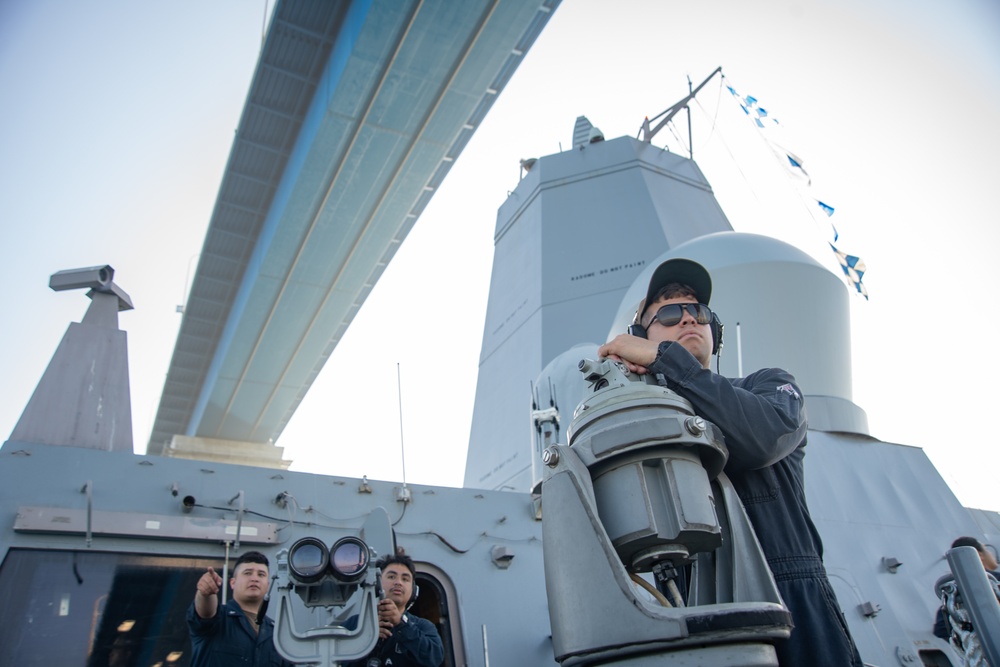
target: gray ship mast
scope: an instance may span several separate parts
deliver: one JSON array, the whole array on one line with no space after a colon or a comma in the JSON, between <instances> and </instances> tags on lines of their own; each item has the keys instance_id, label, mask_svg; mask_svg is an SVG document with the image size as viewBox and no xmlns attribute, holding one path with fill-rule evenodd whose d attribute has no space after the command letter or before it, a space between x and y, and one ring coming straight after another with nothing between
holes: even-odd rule
<instances>
[{"instance_id":1,"label":"gray ship mast","mask_svg":"<svg viewBox=\"0 0 1000 667\"><path fill-rule=\"evenodd\" d=\"M641 138L621 137L608 140L583 116L576 119L571 150L521 162L525 174L498 212L494 240L495 248L464 486L476 488L526 491L532 483L531 426L523 416L532 397L524 391L556 356L578 344L605 341L619 304L638 275L663 253L687 241L718 232L734 231L700 169L691 159L652 145L649 140L686 105L721 69L717 69L683 99L655 118L663 118L653 129L645 120ZM571 409L576 402L562 401Z\"/></svg>"},{"instance_id":2,"label":"gray ship mast","mask_svg":"<svg viewBox=\"0 0 1000 667\"><path fill-rule=\"evenodd\" d=\"M91 303L81 322L70 324L48 366L10 436L10 440L53 445L65 445L110 451L133 452L133 445L127 351L127 334L118 328L118 313L133 308L130 296L113 282L114 269L107 265L60 271L51 276L49 286L55 291L87 289Z\"/></svg>"},{"instance_id":3,"label":"gray ship mast","mask_svg":"<svg viewBox=\"0 0 1000 667\"><path fill-rule=\"evenodd\" d=\"M652 119L646 118L640 130L640 139L646 143L650 143L655 135L665 126L682 110L686 110L688 118L688 147L689 159L693 159L693 151L692 128L689 103L716 74L721 74L722 66L718 67L695 88L691 89L691 81L688 77L689 92L687 96L656 116ZM650 122L662 118L654 128L650 129Z\"/></svg>"}]
</instances>

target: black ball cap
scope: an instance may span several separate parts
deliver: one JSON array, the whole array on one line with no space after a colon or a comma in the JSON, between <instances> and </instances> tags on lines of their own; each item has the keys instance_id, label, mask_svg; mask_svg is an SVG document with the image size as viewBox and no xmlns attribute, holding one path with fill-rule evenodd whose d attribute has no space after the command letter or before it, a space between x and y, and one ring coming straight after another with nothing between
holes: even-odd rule
<instances>
[{"instance_id":1,"label":"black ball cap","mask_svg":"<svg viewBox=\"0 0 1000 667\"><path fill-rule=\"evenodd\" d=\"M673 258L662 263L653 273L649 282L645 298L640 302L635 315L633 323L641 325L641 319L647 305L663 287L670 283L678 283L686 285L693 289L699 302L708 305L711 297L712 285L710 275L702 265L692 260L681 258Z\"/></svg>"}]
</instances>

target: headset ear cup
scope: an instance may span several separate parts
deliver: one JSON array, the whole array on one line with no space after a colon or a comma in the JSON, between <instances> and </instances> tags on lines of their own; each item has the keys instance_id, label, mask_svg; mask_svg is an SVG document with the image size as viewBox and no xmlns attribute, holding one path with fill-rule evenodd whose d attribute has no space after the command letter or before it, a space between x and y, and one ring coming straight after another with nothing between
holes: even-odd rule
<instances>
[{"instance_id":1,"label":"headset ear cup","mask_svg":"<svg viewBox=\"0 0 1000 667\"><path fill-rule=\"evenodd\" d=\"M647 338L647 333L645 329L642 325L638 324L633 324L627 327L627 334L641 338Z\"/></svg>"},{"instance_id":2,"label":"headset ear cup","mask_svg":"<svg viewBox=\"0 0 1000 667\"><path fill-rule=\"evenodd\" d=\"M416 601L419 595L419 586L414 582L412 594L405 608L409 609Z\"/></svg>"},{"instance_id":3,"label":"headset ear cup","mask_svg":"<svg viewBox=\"0 0 1000 667\"><path fill-rule=\"evenodd\" d=\"M712 354L715 355L721 351L723 343L724 326L717 314L713 312L713 316L711 324L711 330L713 341L713 345Z\"/></svg>"}]
</instances>

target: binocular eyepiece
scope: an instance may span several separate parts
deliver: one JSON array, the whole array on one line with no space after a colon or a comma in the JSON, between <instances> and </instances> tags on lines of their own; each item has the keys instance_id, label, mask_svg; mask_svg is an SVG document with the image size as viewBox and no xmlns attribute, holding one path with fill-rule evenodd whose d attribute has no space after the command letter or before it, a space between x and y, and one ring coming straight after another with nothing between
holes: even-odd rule
<instances>
[{"instance_id":1,"label":"binocular eyepiece","mask_svg":"<svg viewBox=\"0 0 1000 667\"><path fill-rule=\"evenodd\" d=\"M374 507L358 529L325 527L319 535L300 537L276 555L276 606L273 635L275 647L282 656L296 664L327 665L348 663L366 657L377 644L380 632L378 615L377 568L372 566L377 553L395 553L394 537L387 512L383 507Z\"/></svg>"},{"instance_id":2,"label":"binocular eyepiece","mask_svg":"<svg viewBox=\"0 0 1000 667\"><path fill-rule=\"evenodd\" d=\"M301 538L290 547L288 555L288 565L290 576L297 582L304 585L316 584L330 574L341 583L353 583L363 579L370 562L370 550L367 544L358 537L348 536L337 540L330 549L319 539L314 537Z\"/></svg>"}]
</instances>

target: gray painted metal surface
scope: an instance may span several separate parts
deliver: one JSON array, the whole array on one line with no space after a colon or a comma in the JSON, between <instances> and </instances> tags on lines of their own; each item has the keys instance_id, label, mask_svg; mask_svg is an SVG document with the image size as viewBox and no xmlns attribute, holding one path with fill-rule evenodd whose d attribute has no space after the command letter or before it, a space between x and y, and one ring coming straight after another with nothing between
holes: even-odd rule
<instances>
[{"instance_id":1,"label":"gray painted metal surface","mask_svg":"<svg viewBox=\"0 0 1000 667\"><path fill-rule=\"evenodd\" d=\"M494 258L465 478L465 486L524 491L531 485L530 430L525 421L525 406L529 404L528 388L545 365L572 345L605 341L615 310L636 276L668 248L702 235L731 228L696 163L626 136L539 158L498 212ZM605 243L609 224L622 243Z\"/></svg>"},{"instance_id":2,"label":"gray painted metal surface","mask_svg":"<svg viewBox=\"0 0 1000 667\"><path fill-rule=\"evenodd\" d=\"M232 558L249 549L260 550L270 557L273 571L279 552L303 536L315 536L330 544L343 535L357 535L368 516L384 507L399 545L418 563L418 571L440 586L458 664L484 666L483 627L488 630L492 665L545 665L553 663L544 591L540 521L533 519L529 495L410 485L411 503L398 502L399 484L86 449L75 447L40 445L10 440L0 450L0 558L6 559L13 550L52 550L77 554L128 554L162 559L188 556L222 571L227 541ZM126 618L113 616L115 609L93 616L95 600L69 576L64 585L57 579L45 599L34 601L27 595L7 608L23 621L31 610L67 596L67 616L39 611L34 625L15 628L25 645L76 620L89 628L117 627ZM48 649L49 664L82 664L88 643L71 644L67 635L62 644ZM88 546L85 520L88 503L83 488L90 483L94 531ZM194 597L193 583L170 593L182 610ZM492 552L498 546L505 547L508 557L503 568L494 563ZM243 492L242 544L234 545L241 516L239 502L232 499ZM114 530L102 530L103 520L113 511L119 519ZM47 528L37 520L36 508L50 508ZM189 653L185 629L178 644L168 648ZM0 665L21 655L5 647ZM421 596L429 597L435 586L421 580ZM202 526L198 535L179 528L182 524ZM84 567L79 572L86 582L94 575ZM272 595L272 617L276 613L277 595ZM257 539L246 539L257 526ZM389 547L375 542L381 554Z\"/></svg>"},{"instance_id":3,"label":"gray painted metal surface","mask_svg":"<svg viewBox=\"0 0 1000 667\"><path fill-rule=\"evenodd\" d=\"M560 0L477 0L468 2L356 0L337 2L281 0L275 8L205 241L147 451L162 454L174 434L260 443L276 440L386 266L544 26Z\"/></svg>"}]
</instances>

